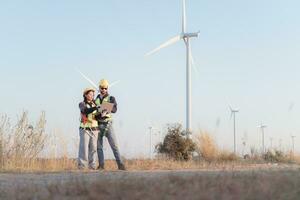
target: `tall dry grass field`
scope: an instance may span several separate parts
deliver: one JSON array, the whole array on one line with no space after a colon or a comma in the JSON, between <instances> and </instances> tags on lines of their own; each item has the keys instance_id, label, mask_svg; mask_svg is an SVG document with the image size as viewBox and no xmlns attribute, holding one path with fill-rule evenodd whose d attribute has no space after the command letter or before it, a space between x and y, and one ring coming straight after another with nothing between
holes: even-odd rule
<instances>
[{"instance_id":1,"label":"tall dry grass field","mask_svg":"<svg viewBox=\"0 0 300 200\"><path fill-rule=\"evenodd\" d=\"M78 141L66 140L58 130L50 135L45 133L46 119L45 114L43 111L34 125L29 125L28 112L23 112L15 125L12 125L9 118L5 115L0 117L0 171L54 171L77 170L76 158L68 158L68 142L73 143L78 147ZM280 152L269 152L265 155L254 154L250 159L246 160L239 158L230 151L222 150L218 147L214 138L208 132L202 131L195 135L193 139L196 145L196 151L200 159L195 159L188 161L176 161L168 158L162 155L157 156L155 159L138 159L124 160L128 170L163 170L196 169L213 169L218 168L224 169L245 166L246 168L254 166L259 163L272 162L289 162L292 156L294 162L300 162L300 156L296 155L291 156ZM116 165L114 160L107 160L106 165L106 170L116 170Z\"/></svg>"}]
</instances>

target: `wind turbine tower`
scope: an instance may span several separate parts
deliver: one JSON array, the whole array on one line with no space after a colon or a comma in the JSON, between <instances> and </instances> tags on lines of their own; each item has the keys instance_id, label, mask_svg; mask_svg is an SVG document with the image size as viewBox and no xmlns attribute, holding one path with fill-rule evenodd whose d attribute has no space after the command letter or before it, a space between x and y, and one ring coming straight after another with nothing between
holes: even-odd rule
<instances>
[{"instance_id":1,"label":"wind turbine tower","mask_svg":"<svg viewBox=\"0 0 300 200\"><path fill-rule=\"evenodd\" d=\"M191 112L192 108L191 89L191 64L193 61L192 53L191 52L190 39L198 37L200 31L196 32L187 32L186 21L186 0L182 0L183 4L182 19L182 32L178 35L172 38L155 49L146 54L146 56L148 56L153 54L160 50L177 42L181 40L185 43L186 49L186 129L187 135L191 134L192 128L191 130L192 124L192 119Z\"/></svg>"},{"instance_id":2,"label":"wind turbine tower","mask_svg":"<svg viewBox=\"0 0 300 200\"><path fill-rule=\"evenodd\" d=\"M234 109L230 106L229 105L231 113L231 119L233 116L233 123L234 121L233 126L234 140L234 154L236 154L236 113L240 112L239 111L239 109Z\"/></svg>"},{"instance_id":3,"label":"wind turbine tower","mask_svg":"<svg viewBox=\"0 0 300 200\"><path fill-rule=\"evenodd\" d=\"M152 136L154 128L153 126L149 126L148 129L149 127L149 158L152 159Z\"/></svg>"},{"instance_id":4,"label":"wind turbine tower","mask_svg":"<svg viewBox=\"0 0 300 200\"><path fill-rule=\"evenodd\" d=\"M261 129L262 137L262 152L265 153L264 137L265 132L264 131L266 127L267 129L267 126L262 124L261 122L261 125L260 125L257 127Z\"/></svg>"}]
</instances>

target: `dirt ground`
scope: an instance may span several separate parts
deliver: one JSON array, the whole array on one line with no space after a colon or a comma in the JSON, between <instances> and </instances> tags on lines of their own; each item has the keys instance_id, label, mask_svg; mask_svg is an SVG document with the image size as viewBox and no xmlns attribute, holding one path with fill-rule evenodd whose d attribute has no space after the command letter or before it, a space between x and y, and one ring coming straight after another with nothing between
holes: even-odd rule
<instances>
[{"instance_id":1,"label":"dirt ground","mask_svg":"<svg viewBox=\"0 0 300 200\"><path fill-rule=\"evenodd\" d=\"M0 199L139 199L203 199L208 200L213 199L218 200L253 199L257 200L276 199L300 199L300 173L299 166L276 166L272 166L259 168L227 169L202 170L144 171L83 171L75 171L56 173L0 173Z\"/></svg>"}]
</instances>

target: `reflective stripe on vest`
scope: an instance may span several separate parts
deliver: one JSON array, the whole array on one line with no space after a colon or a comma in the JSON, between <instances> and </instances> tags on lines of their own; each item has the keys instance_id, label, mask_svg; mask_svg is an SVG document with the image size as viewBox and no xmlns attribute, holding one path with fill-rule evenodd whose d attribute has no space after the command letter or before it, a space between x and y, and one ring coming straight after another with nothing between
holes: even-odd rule
<instances>
[{"instance_id":1,"label":"reflective stripe on vest","mask_svg":"<svg viewBox=\"0 0 300 200\"><path fill-rule=\"evenodd\" d=\"M87 115L81 113L81 122L80 127L83 128L93 128L98 127L98 123L96 119L95 120L95 115L97 112L98 111L94 111L94 112ZM95 105L91 106L88 104L86 104L87 108L95 107Z\"/></svg>"},{"instance_id":2,"label":"reflective stripe on vest","mask_svg":"<svg viewBox=\"0 0 300 200\"><path fill-rule=\"evenodd\" d=\"M96 98L96 101L95 102L97 106L102 106L100 105L104 102L106 102L110 103L110 96L109 95L105 97L102 101L101 103L100 98ZM106 118L100 121L107 122L112 120L112 114L110 113L105 116Z\"/></svg>"}]
</instances>

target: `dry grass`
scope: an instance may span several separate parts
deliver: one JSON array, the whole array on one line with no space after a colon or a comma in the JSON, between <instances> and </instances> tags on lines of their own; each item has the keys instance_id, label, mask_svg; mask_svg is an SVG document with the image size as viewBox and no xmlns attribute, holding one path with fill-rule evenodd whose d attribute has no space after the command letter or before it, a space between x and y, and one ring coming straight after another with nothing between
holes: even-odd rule
<instances>
[{"instance_id":1,"label":"dry grass","mask_svg":"<svg viewBox=\"0 0 300 200\"><path fill-rule=\"evenodd\" d=\"M67 151L68 141L60 135L62 135L58 130L50 135L46 135L44 131L46 123L45 117L45 113L43 112L32 129L28 129L29 125L28 112L23 112L20 117L15 126L12 126L8 117L3 115L0 119L0 171L29 172L43 171L47 172L77 170L76 159L69 159ZM125 161L128 170L167 170L190 169L217 169L240 167L242 168L254 165L258 163L264 163L261 156L257 154L253 154L252 158L248 160L243 160L232 153L228 151L219 149L213 137L207 132L200 132L193 137L197 147L197 152L200 156L200 159L196 159L189 161L177 161L168 159L165 157L158 157L152 160L146 159L134 159ZM106 170L116 170L116 165L114 160L107 160L106 165ZM284 154L284 158L292 158L296 162L300 163L300 156L296 155L293 156ZM40 156L41 151L45 153L43 156ZM292 159L285 159L286 162ZM62 154L62 158L57 156ZM77 145L78 141L74 143ZM58 153L58 147L60 148Z\"/></svg>"},{"instance_id":2,"label":"dry grass","mask_svg":"<svg viewBox=\"0 0 300 200\"><path fill-rule=\"evenodd\" d=\"M238 156L231 152L226 150L222 150L218 147L214 138L208 132L204 131L200 131L199 133L194 135L194 140L196 144L196 150L201 160L204 160L210 162L229 162L238 161L240 158Z\"/></svg>"},{"instance_id":3,"label":"dry grass","mask_svg":"<svg viewBox=\"0 0 300 200\"><path fill-rule=\"evenodd\" d=\"M28 112L23 112L17 122L15 126L12 126L8 117L3 115L0 119L0 169L11 168L9 167L22 168L26 168L32 165L32 162L35 162L39 155L42 150L44 149L46 141L45 127L46 123L45 114L46 113L42 112L34 127L29 124L28 116Z\"/></svg>"},{"instance_id":4,"label":"dry grass","mask_svg":"<svg viewBox=\"0 0 300 200\"><path fill-rule=\"evenodd\" d=\"M214 199L218 200L245 199L299 199L300 191L300 179L299 170L291 169L291 165L279 164L268 164L263 161L261 155L254 154L250 160L242 160L227 150L220 150L209 133L203 132L194 139L197 145L197 151L202 159L187 161L174 161L161 156L154 159L137 159L125 160L125 165L129 171L118 173L116 164L114 160L107 160L105 164L106 170L100 172L91 170L81 171L77 170L77 164L76 159L67 158L67 140L57 137L55 133L46 139L43 130L45 123L44 115L39 119L35 127L41 127L32 132L26 131L28 126L27 114L22 116L16 126L11 126L7 117L0 119L0 173L0 199L111 199ZM300 162L300 156L296 155L286 154L285 157L292 157L295 162ZM41 158L38 153L48 148L46 156L50 158ZM58 158L57 145L61 148L60 154L62 157Z\"/></svg>"},{"instance_id":5,"label":"dry grass","mask_svg":"<svg viewBox=\"0 0 300 200\"><path fill-rule=\"evenodd\" d=\"M197 146L197 153L204 159L208 161L212 161L217 159L219 154L219 149L216 144L215 140L213 139L211 135L206 132L202 131L200 131L200 133L195 135L194 138L194 140Z\"/></svg>"},{"instance_id":6,"label":"dry grass","mask_svg":"<svg viewBox=\"0 0 300 200\"><path fill-rule=\"evenodd\" d=\"M230 159L226 158L225 161L216 161L212 162L202 161L177 161L165 159L135 159L125 160L125 164L128 171L149 171L172 170L234 170L262 169L283 167L288 166L288 164L274 165L266 163L258 163L255 161L242 161L244 160L236 161L227 161ZM43 159L29 160L23 163L21 167L17 167L13 165L6 165L6 167L1 169L0 172L46 172L56 172L79 171L77 168L77 163L76 159L62 158L56 159ZM105 165L105 171L117 171L117 166L114 160L106 160ZM84 170L87 171L94 171L92 170Z\"/></svg>"}]
</instances>

